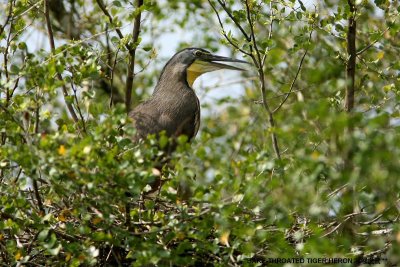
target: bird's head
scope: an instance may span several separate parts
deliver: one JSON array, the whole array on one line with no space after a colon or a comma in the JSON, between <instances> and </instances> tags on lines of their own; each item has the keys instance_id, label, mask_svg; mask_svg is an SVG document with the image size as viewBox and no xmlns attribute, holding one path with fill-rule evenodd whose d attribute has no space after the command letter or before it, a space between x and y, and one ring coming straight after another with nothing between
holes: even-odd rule
<instances>
[{"instance_id":1,"label":"bird's head","mask_svg":"<svg viewBox=\"0 0 400 267\"><path fill-rule=\"evenodd\" d=\"M164 71L171 71L177 75L180 75L186 78L187 83L191 88L196 78L205 73L214 71L222 69L226 69L243 71L244 69L237 67L221 63L221 62L225 62L248 63L248 62L241 60L220 56L211 54L210 52L204 49L198 48L187 48L182 50L177 53L169 60L164 69Z\"/></svg>"}]
</instances>

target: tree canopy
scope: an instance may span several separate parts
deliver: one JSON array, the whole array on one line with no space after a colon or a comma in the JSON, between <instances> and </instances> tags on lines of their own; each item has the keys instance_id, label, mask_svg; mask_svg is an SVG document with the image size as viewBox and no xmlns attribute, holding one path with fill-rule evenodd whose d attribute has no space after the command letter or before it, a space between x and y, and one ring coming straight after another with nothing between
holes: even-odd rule
<instances>
[{"instance_id":1,"label":"tree canopy","mask_svg":"<svg viewBox=\"0 0 400 267\"><path fill-rule=\"evenodd\" d=\"M355 266L374 263L394 266L400 263L400 161L400 5L398 1L380 0L335 0L313 1L287 0L210 0L180 1L124 0L3 0L0 7L0 266L263 266L267 264L282 265L304 260L306 264L320 266L322 261L328 265ZM184 135L178 139L179 146L160 174L152 162L163 153L159 148L169 143L166 136L152 136L140 143L133 141L135 130L127 112L150 96L168 56L164 52L185 47L197 47L244 59L252 64L248 71L236 76L221 74L215 83L195 83L194 88L202 104L201 130L191 144ZM142 196L151 183L161 175L166 182L153 198ZM231 87L239 88L240 94L229 94ZM225 90L222 98L217 90Z\"/></svg>"}]
</instances>

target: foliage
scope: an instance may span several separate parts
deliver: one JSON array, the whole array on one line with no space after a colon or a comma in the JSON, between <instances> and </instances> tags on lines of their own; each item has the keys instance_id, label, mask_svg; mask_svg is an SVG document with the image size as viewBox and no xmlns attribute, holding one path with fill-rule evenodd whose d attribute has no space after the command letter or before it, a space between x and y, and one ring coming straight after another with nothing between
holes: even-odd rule
<instances>
[{"instance_id":1,"label":"foliage","mask_svg":"<svg viewBox=\"0 0 400 267\"><path fill-rule=\"evenodd\" d=\"M170 265L261 266L270 258L381 258L387 266L400 263L399 194L400 152L399 117L400 107L399 18L400 6L397 1L317 1L313 3L290 0L268 1L235 1L231 0L189 1L139 1L86 1L62 0L34 1L11 0L0 3L0 94L0 266L40 265L57 266L103 265L164 266ZM151 197L143 194L161 174L153 165L164 153L157 148L168 142L166 136L152 137L140 143L132 142L135 131L123 105L129 60L135 50L135 68L132 99L134 106L151 94L164 61L156 53L164 48L168 31L186 35L176 47L195 46L215 51L224 45L233 55L242 56L254 65L239 82L244 95L221 98L213 103L203 103L201 131L190 145L182 137L178 148L163 171L165 182L161 190ZM349 67L348 24L350 17L356 20L355 106L349 113L344 111L345 93L351 85L345 67ZM131 23L140 12L142 17L138 42L132 43ZM202 86L195 91L213 94L213 89ZM47 2L49 14L48 19L42 9ZM47 42L55 38L54 50ZM69 107L76 113L75 121ZM353 3L357 11L350 12ZM101 8L102 2L109 16ZM129 217L125 212L130 205Z\"/></svg>"}]
</instances>

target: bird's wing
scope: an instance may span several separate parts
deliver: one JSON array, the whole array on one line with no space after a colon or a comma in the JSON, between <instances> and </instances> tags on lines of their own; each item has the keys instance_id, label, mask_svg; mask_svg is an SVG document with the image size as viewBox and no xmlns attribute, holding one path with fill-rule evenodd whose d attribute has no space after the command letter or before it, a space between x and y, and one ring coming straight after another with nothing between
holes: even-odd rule
<instances>
[{"instance_id":1,"label":"bird's wing","mask_svg":"<svg viewBox=\"0 0 400 267\"><path fill-rule=\"evenodd\" d=\"M195 114L194 123L195 126L193 136L194 138L197 134L200 126L200 103L198 98L196 97L197 102L197 106Z\"/></svg>"},{"instance_id":2,"label":"bird's wing","mask_svg":"<svg viewBox=\"0 0 400 267\"><path fill-rule=\"evenodd\" d=\"M138 138L146 138L150 134L154 134L162 131L162 127L159 122L160 114L156 108L154 108L151 102L144 102L136 107L130 114L130 116L133 120L134 125L137 131Z\"/></svg>"},{"instance_id":3,"label":"bird's wing","mask_svg":"<svg viewBox=\"0 0 400 267\"><path fill-rule=\"evenodd\" d=\"M168 137L177 136L184 134L191 140L196 135L199 129L200 121L200 106L199 101L195 95L191 100L191 104L182 106L177 103L164 103L165 99L162 101L158 101L151 99L141 104L132 111L130 115L133 120L138 133L139 138L146 138L148 134L155 134L165 130ZM176 101L177 97L173 100Z\"/></svg>"},{"instance_id":4,"label":"bird's wing","mask_svg":"<svg viewBox=\"0 0 400 267\"><path fill-rule=\"evenodd\" d=\"M160 120L160 123L166 127L167 133L170 136L176 136L185 135L191 140L197 133L199 128L200 122L200 106L199 101L195 95L189 98L191 99L184 105L179 105L179 102L175 105L170 105L175 108L163 110Z\"/></svg>"}]
</instances>

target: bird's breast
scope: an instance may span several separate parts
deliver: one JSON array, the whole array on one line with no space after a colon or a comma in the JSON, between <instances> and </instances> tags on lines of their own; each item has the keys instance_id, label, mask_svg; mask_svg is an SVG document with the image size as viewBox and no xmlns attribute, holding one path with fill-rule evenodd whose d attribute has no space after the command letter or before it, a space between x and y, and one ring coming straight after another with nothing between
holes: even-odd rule
<instances>
[{"instance_id":1,"label":"bird's breast","mask_svg":"<svg viewBox=\"0 0 400 267\"><path fill-rule=\"evenodd\" d=\"M183 134L188 136L190 140L190 138L194 137L197 132L199 123L200 109L199 102L197 97L193 90L189 90L179 92L181 93L176 93L166 94L159 98L158 102L159 104L157 108L160 114L159 122L163 127L166 131L169 136L178 136Z\"/></svg>"}]
</instances>

